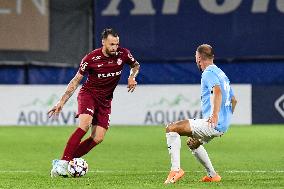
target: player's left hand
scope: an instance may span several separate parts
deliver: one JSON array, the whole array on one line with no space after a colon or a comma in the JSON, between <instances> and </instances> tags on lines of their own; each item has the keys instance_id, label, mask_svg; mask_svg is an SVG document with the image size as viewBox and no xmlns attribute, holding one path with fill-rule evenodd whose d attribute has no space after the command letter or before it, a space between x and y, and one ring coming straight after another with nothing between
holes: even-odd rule
<instances>
[{"instance_id":1,"label":"player's left hand","mask_svg":"<svg viewBox=\"0 0 284 189\"><path fill-rule=\"evenodd\" d=\"M128 92L131 92L132 93L135 89L137 85L137 82L136 82L134 77L129 77L128 80L128 85L127 89L128 87Z\"/></svg>"},{"instance_id":2,"label":"player's left hand","mask_svg":"<svg viewBox=\"0 0 284 189\"><path fill-rule=\"evenodd\" d=\"M213 114L209 117L208 121L208 125L212 127L213 128L215 128L217 126L218 122L218 115L217 114Z\"/></svg>"},{"instance_id":3,"label":"player's left hand","mask_svg":"<svg viewBox=\"0 0 284 189\"><path fill-rule=\"evenodd\" d=\"M57 118L59 115L59 114L63 108L64 104L64 102L63 104L60 100L55 106L52 106L54 107L47 112L49 113L47 113L49 118L53 116Z\"/></svg>"}]
</instances>

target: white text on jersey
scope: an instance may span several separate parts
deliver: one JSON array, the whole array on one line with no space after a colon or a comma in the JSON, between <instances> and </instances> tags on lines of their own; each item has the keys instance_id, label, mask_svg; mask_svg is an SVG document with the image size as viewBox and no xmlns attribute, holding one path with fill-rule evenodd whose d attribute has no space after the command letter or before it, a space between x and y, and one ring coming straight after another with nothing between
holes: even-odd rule
<instances>
[{"instance_id":1,"label":"white text on jersey","mask_svg":"<svg viewBox=\"0 0 284 189\"><path fill-rule=\"evenodd\" d=\"M116 76L121 75L121 72L123 71L120 71L116 72L108 73L98 74L98 78L106 78Z\"/></svg>"}]
</instances>

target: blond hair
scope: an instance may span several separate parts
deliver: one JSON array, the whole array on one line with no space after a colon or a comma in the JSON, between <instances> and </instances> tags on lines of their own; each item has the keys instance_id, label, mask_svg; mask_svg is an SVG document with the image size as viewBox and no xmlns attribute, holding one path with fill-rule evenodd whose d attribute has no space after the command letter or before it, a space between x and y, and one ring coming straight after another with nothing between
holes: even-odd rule
<instances>
[{"instance_id":1,"label":"blond hair","mask_svg":"<svg viewBox=\"0 0 284 189\"><path fill-rule=\"evenodd\" d=\"M206 44L204 44L200 45L197 49L197 52L200 54L201 58L205 60L210 59L210 60L214 59L214 53L213 49L210 45Z\"/></svg>"}]
</instances>

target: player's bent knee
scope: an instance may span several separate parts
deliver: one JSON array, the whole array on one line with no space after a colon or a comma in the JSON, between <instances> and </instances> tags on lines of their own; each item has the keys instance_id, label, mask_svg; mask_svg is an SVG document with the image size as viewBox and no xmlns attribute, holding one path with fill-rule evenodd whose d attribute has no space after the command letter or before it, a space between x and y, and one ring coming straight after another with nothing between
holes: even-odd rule
<instances>
[{"instance_id":1,"label":"player's bent knee","mask_svg":"<svg viewBox=\"0 0 284 189\"><path fill-rule=\"evenodd\" d=\"M167 123L166 130L167 134L169 132L175 132L175 124L173 123L169 123L168 125Z\"/></svg>"},{"instance_id":2,"label":"player's bent knee","mask_svg":"<svg viewBox=\"0 0 284 189\"><path fill-rule=\"evenodd\" d=\"M192 138L188 138L187 143L188 147L192 150L197 149L202 143L197 139Z\"/></svg>"},{"instance_id":3,"label":"player's bent knee","mask_svg":"<svg viewBox=\"0 0 284 189\"><path fill-rule=\"evenodd\" d=\"M86 132L88 131L89 127L90 126L84 125L79 125L78 128L80 128Z\"/></svg>"}]
</instances>

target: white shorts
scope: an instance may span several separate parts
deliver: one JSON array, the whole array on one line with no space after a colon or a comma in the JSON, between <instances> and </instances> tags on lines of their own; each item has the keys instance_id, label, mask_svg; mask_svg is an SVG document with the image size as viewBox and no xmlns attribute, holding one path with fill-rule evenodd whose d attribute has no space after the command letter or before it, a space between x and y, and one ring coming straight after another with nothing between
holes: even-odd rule
<instances>
[{"instance_id":1,"label":"white shorts","mask_svg":"<svg viewBox=\"0 0 284 189\"><path fill-rule=\"evenodd\" d=\"M189 121L192 132L193 138L195 138L197 139L204 144L205 143L207 143L211 140L216 137L219 137L223 135L224 133L216 130L208 125L207 119L188 119Z\"/></svg>"}]
</instances>

